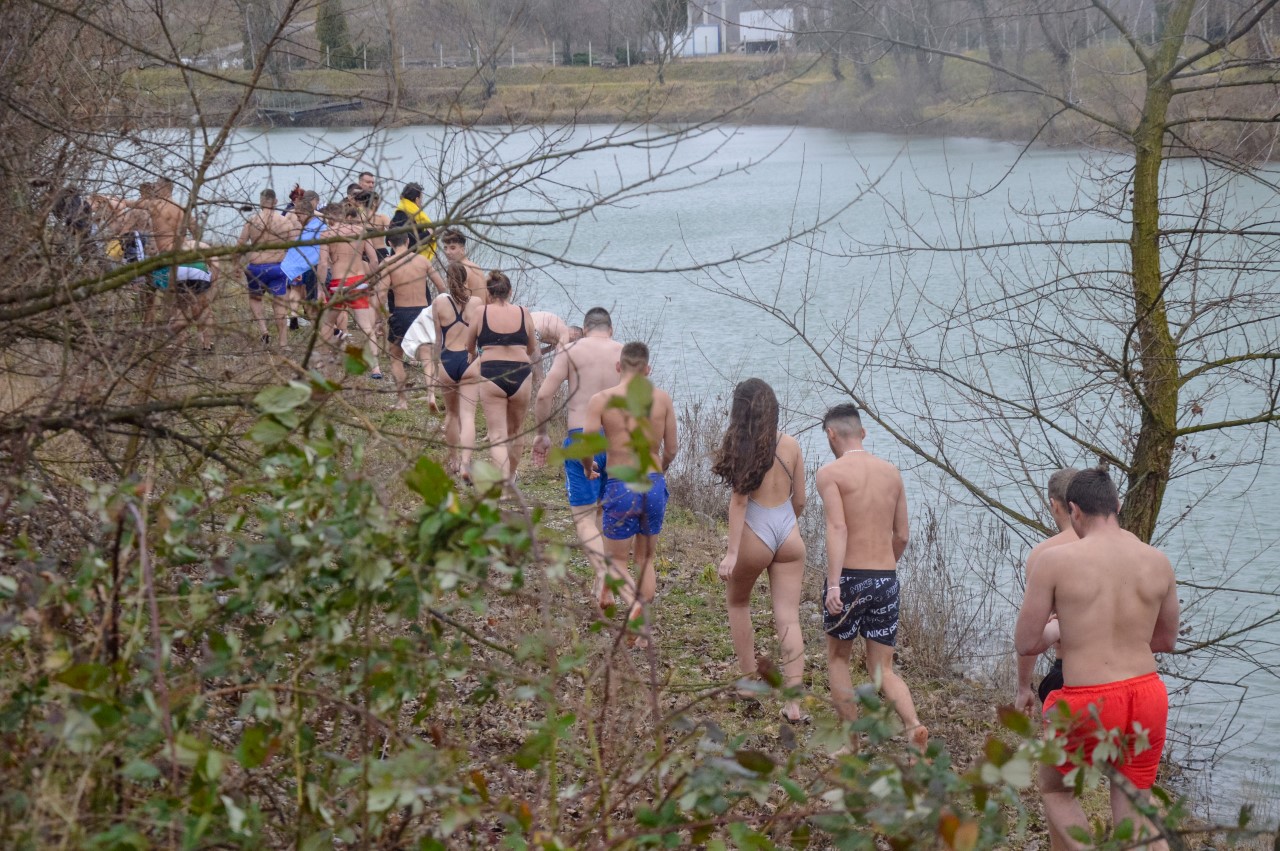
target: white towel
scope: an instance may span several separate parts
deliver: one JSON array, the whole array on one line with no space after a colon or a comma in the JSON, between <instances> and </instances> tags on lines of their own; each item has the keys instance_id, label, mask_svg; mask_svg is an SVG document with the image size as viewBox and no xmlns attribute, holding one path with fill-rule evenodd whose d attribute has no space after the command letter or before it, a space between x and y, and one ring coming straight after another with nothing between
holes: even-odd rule
<instances>
[{"instance_id":1,"label":"white towel","mask_svg":"<svg viewBox=\"0 0 1280 851\"><path fill-rule=\"evenodd\" d=\"M422 310L418 317L410 327L400 345L406 356L411 359L416 358L419 346L435 344L435 330L431 305Z\"/></svg>"}]
</instances>

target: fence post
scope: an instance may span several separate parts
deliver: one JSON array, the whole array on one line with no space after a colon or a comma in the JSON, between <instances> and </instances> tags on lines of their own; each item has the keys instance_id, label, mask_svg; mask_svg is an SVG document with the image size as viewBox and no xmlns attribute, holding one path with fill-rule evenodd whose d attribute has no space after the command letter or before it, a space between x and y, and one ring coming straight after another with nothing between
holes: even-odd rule
<instances>
[{"instance_id":1,"label":"fence post","mask_svg":"<svg viewBox=\"0 0 1280 851\"><path fill-rule=\"evenodd\" d=\"M511 67L514 68L516 63L515 60L515 47L512 43L511 50Z\"/></svg>"},{"instance_id":2,"label":"fence post","mask_svg":"<svg viewBox=\"0 0 1280 851\"><path fill-rule=\"evenodd\" d=\"M588 67L593 66L593 58L591 42L589 40L588 45Z\"/></svg>"},{"instance_id":3,"label":"fence post","mask_svg":"<svg viewBox=\"0 0 1280 851\"><path fill-rule=\"evenodd\" d=\"M362 59L364 71L368 69L367 58L367 45L362 48L363 59Z\"/></svg>"},{"instance_id":4,"label":"fence post","mask_svg":"<svg viewBox=\"0 0 1280 851\"><path fill-rule=\"evenodd\" d=\"M626 43L626 63L629 68L631 65L631 57L630 53L629 38Z\"/></svg>"},{"instance_id":5,"label":"fence post","mask_svg":"<svg viewBox=\"0 0 1280 851\"><path fill-rule=\"evenodd\" d=\"M331 67L331 57L330 55L331 49L329 45L326 45L326 60L325 64L327 68Z\"/></svg>"}]
</instances>

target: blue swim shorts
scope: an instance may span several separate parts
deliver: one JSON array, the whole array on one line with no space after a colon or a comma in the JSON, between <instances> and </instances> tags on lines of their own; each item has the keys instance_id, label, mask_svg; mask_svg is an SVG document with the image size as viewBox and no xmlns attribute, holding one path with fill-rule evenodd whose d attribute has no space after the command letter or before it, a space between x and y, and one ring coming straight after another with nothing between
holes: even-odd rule
<instances>
[{"instance_id":1,"label":"blue swim shorts","mask_svg":"<svg viewBox=\"0 0 1280 851\"><path fill-rule=\"evenodd\" d=\"M266 291L274 296L281 297L286 296L288 280L279 263L269 264L249 264L246 269L246 282L248 291L251 296L262 296Z\"/></svg>"},{"instance_id":2,"label":"blue swim shorts","mask_svg":"<svg viewBox=\"0 0 1280 851\"><path fill-rule=\"evenodd\" d=\"M606 453L600 453L595 456L596 469L599 475L595 480L587 480L581 459L568 459L564 460L566 489L568 502L571 507L578 507L599 504L604 498L607 480L606 469ZM567 448L572 441L572 435L582 433L582 428L570 429L563 445Z\"/></svg>"},{"instance_id":3,"label":"blue swim shorts","mask_svg":"<svg viewBox=\"0 0 1280 851\"><path fill-rule=\"evenodd\" d=\"M664 475L660 473L650 473L651 488L642 494L632 490L622 480L612 479L607 483L603 502L602 531L604 536L611 540L626 540L636 535L655 536L660 533L665 515L668 493Z\"/></svg>"}]
</instances>

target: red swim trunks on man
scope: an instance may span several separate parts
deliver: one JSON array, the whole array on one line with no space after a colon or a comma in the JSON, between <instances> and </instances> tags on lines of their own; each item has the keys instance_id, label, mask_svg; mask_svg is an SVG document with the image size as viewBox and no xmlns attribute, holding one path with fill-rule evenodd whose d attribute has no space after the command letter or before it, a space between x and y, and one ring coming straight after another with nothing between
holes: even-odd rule
<instances>
[{"instance_id":1,"label":"red swim trunks on man","mask_svg":"<svg viewBox=\"0 0 1280 851\"><path fill-rule=\"evenodd\" d=\"M1099 743L1098 730L1120 730L1127 740L1124 754L1112 764L1139 789L1148 790L1154 785L1165 741L1168 710L1167 689L1158 674L1154 673L1114 682L1075 687L1063 687L1048 694L1042 707L1046 721L1060 701L1066 703L1075 719L1067 734L1066 750L1068 754L1083 753L1085 761L1091 764L1094 747ZM1133 751L1134 722L1139 723L1148 734L1149 748L1135 755ZM1057 769L1065 775L1074 767L1073 760L1069 760ZM1097 721L1090 709L1091 704L1097 711Z\"/></svg>"},{"instance_id":2,"label":"red swim trunks on man","mask_svg":"<svg viewBox=\"0 0 1280 851\"><path fill-rule=\"evenodd\" d=\"M368 289L364 274L341 279L334 279L329 282L330 301L339 300L334 306L337 310L343 308L360 309L369 308Z\"/></svg>"}]
</instances>

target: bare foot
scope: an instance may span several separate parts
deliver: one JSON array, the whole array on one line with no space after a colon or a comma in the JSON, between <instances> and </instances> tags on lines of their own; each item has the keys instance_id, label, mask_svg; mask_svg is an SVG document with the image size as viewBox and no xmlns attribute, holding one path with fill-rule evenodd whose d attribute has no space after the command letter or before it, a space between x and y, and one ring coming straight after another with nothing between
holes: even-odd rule
<instances>
[{"instance_id":1,"label":"bare foot","mask_svg":"<svg viewBox=\"0 0 1280 851\"><path fill-rule=\"evenodd\" d=\"M781 711L781 716L783 720L791 724L796 725L809 724L812 720L811 716L803 711L798 702L792 701L784 705Z\"/></svg>"},{"instance_id":2,"label":"bare foot","mask_svg":"<svg viewBox=\"0 0 1280 851\"><path fill-rule=\"evenodd\" d=\"M929 731L923 724L919 724L906 730L908 742L922 753L926 750L929 737Z\"/></svg>"},{"instance_id":3,"label":"bare foot","mask_svg":"<svg viewBox=\"0 0 1280 851\"><path fill-rule=\"evenodd\" d=\"M409 408L408 401L401 399L396 402L392 407L393 410L406 410Z\"/></svg>"},{"instance_id":4,"label":"bare foot","mask_svg":"<svg viewBox=\"0 0 1280 851\"><path fill-rule=\"evenodd\" d=\"M432 413L440 413L441 411L436 395L434 393L429 396L428 405L429 411Z\"/></svg>"},{"instance_id":5,"label":"bare foot","mask_svg":"<svg viewBox=\"0 0 1280 851\"><path fill-rule=\"evenodd\" d=\"M857 753L857 751L852 744L846 744L832 753L831 756L833 759L847 756L851 756Z\"/></svg>"}]
</instances>

